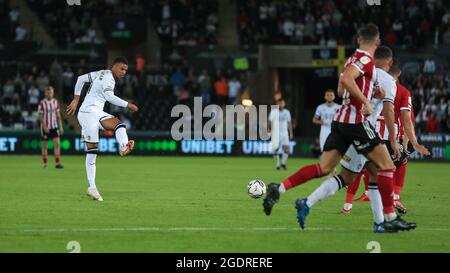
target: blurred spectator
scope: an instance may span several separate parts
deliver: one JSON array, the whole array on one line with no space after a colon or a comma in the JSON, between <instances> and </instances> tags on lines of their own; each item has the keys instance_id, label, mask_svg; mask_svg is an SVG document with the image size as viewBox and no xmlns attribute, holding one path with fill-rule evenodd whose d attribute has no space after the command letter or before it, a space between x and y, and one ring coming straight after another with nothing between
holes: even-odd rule
<instances>
[{"instance_id":1,"label":"blurred spectator","mask_svg":"<svg viewBox=\"0 0 450 273\"><path fill-rule=\"evenodd\" d=\"M205 105L210 104L211 99L210 96L211 91L212 87L212 82L210 78L207 70L203 70L202 75L200 75L198 79L200 90L201 95L203 100L203 104Z\"/></svg>"},{"instance_id":2,"label":"blurred spectator","mask_svg":"<svg viewBox=\"0 0 450 273\"><path fill-rule=\"evenodd\" d=\"M136 72L141 73L144 71L145 65L145 60L142 55L139 54L136 58Z\"/></svg>"},{"instance_id":3,"label":"blurred spectator","mask_svg":"<svg viewBox=\"0 0 450 273\"><path fill-rule=\"evenodd\" d=\"M226 79L223 75L221 78L216 81L214 85L217 103L218 104L222 106L226 104L227 102L228 97L228 93L229 89L228 88L228 84Z\"/></svg>"},{"instance_id":4,"label":"blurred spectator","mask_svg":"<svg viewBox=\"0 0 450 273\"><path fill-rule=\"evenodd\" d=\"M44 91L47 86L49 86L50 82L48 75L43 71L41 71L39 75L36 79L36 83L38 87L41 92Z\"/></svg>"},{"instance_id":5,"label":"blurred spectator","mask_svg":"<svg viewBox=\"0 0 450 273\"><path fill-rule=\"evenodd\" d=\"M34 130L38 129L38 113L37 111L32 109L28 109L28 111L25 111L22 115L23 121L23 125L24 129L29 130Z\"/></svg>"},{"instance_id":6,"label":"blurred spectator","mask_svg":"<svg viewBox=\"0 0 450 273\"><path fill-rule=\"evenodd\" d=\"M235 76L234 75L230 81L229 80L228 87L229 90L228 95L228 104L233 105L236 103L236 100L238 96L242 86Z\"/></svg>"},{"instance_id":7,"label":"blurred spectator","mask_svg":"<svg viewBox=\"0 0 450 273\"><path fill-rule=\"evenodd\" d=\"M9 104L13 104L13 98L15 90L13 83L11 79L8 79L4 85L3 87L2 104L8 105Z\"/></svg>"},{"instance_id":8,"label":"blurred spectator","mask_svg":"<svg viewBox=\"0 0 450 273\"><path fill-rule=\"evenodd\" d=\"M435 73L436 69L436 65L434 60L430 58L426 60L425 59L424 66L424 73Z\"/></svg>"},{"instance_id":9,"label":"blurred spectator","mask_svg":"<svg viewBox=\"0 0 450 273\"><path fill-rule=\"evenodd\" d=\"M9 15L9 17L10 23L14 25L19 23L20 12L17 7L12 7L10 11L8 15Z\"/></svg>"},{"instance_id":10,"label":"blurred spectator","mask_svg":"<svg viewBox=\"0 0 450 273\"><path fill-rule=\"evenodd\" d=\"M189 103L190 98L190 94L188 90L186 88L182 88L177 94L177 103L180 104L185 104L185 105Z\"/></svg>"},{"instance_id":11,"label":"blurred spectator","mask_svg":"<svg viewBox=\"0 0 450 273\"><path fill-rule=\"evenodd\" d=\"M181 68L178 68L172 75L170 78L170 83L172 84L173 88L174 95L178 95L178 93L181 89L183 86L185 81L185 77L181 70Z\"/></svg>"},{"instance_id":12,"label":"blurred spectator","mask_svg":"<svg viewBox=\"0 0 450 273\"><path fill-rule=\"evenodd\" d=\"M437 118L435 113L431 112L429 115L427 123L427 132L430 133L438 133L439 129L439 122Z\"/></svg>"},{"instance_id":13,"label":"blurred spectator","mask_svg":"<svg viewBox=\"0 0 450 273\"><path fill-rule=\"evenodd\" d=\"M34 109L36 110L39 103L40 95L40 90L34 85L32 85L28 91L28 105L30 110Z\"/></svg>"},{"instance_id":14,"label":"blurred spectator","mask_svg":"<svg viewBox=\"0 0 450 273\"><path fill-rule=\"evenodd\" d=\"M15 41L22 41L26 40L27 36L27 29L22 26L23 25L18 25L15 30Z\"/></svg>"}]
</instances>

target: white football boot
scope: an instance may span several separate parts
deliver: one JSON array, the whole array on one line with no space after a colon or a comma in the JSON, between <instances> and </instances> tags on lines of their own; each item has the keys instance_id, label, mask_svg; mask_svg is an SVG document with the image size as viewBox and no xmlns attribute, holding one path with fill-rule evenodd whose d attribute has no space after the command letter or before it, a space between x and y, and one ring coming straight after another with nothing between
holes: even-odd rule
<instances>
[{"instance_id":1,"label":"white football boot","mask_svg":"<svg viewBox=\"0 0 450 273\"><path fill-rule=\"evenodd\" d=\"M124 156L130 153L134 148L135 143L134 140L129 140L125 147L119 152L120 156Z\"/></svg>"},{"instance_id":2,"label":"white football boot","mask_svg":"<svg viewBox=\"0 0 450 273\"><path fill-rule=\"evenodd\" d=\"M88 189L87 194L89 196L94 200L99 201L103 201L103 199L101 195L100 194L97 189Z\"/></svg>"}]
</instances>

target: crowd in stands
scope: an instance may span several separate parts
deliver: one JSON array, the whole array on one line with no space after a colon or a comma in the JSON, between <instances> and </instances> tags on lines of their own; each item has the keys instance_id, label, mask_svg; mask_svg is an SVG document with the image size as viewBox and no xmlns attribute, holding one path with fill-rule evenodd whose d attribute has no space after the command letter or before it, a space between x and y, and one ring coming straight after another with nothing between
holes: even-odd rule
<instances>
[{"instance_id":1,"label":"crowd in stands","mask_svg":"<svg viewBox=\"0 0 450 273\"><path fill-rule=\"evenodd\" d=\"M438 38L440 42L450 44L450 2L443 0L407 0L385 1L380 6L370 5L365 1L341 0L317 0L313 1L305 0L239 0L239 6L238 27L241 45L246 46L257 43L272 44L322 45L332 46L347 44L354 44L355 33L364 23L373 22L379 26L382 39L390 46L399 46L407 48L413 48L425 45L433 39L436 31L440 34Z\"/></svg>"},{"instance_id":2,"label":"crowd in stands","mask_svg":"<svg viewBox=\"0 0 450 273\"><path fill-rule=\"evenodd\" d=\"M441 72L437 71L435 63L432 59L426 59L419 75L402 77L402 82L411 92L413 105L415 113L416 131L420 133L450 133L450 71Z\"/></svg>"},{"instance_id":3,"label":"crowd in stands","mask_svg":"<svg viewBox=\"0 0 450 273\"><path fill-rule=\"evenodd\" d=\"M168 63L161 69L157 71L150 71L146 70L138 72L135 68L129 70L125 78L116 82L115 93L122 98L136 102L143 110L133 116L133 129L146 130L170 130L170 111L175 104L184 104L192 106L194 96L202 96L204 105L214 103L221 105L238 103L240 95L246 87L246 74L229 69L222 71L213 71L194 69L186 61L179 63ZM50 67L39 67L35 66L25 69L18 69L15 76L0 78L0 114L1 118L0 125L4 128L19 128L34 129L38 128L37 115L37 105L43 97L45 87L49 85L58 86L55 91L56 95L63 104L67 104L73 98L73 88L78 76L91 71L85 64L84 59L78 65L61 64L55 60ZM131 113L124 109L110 104L107 110L117 116L129 119Z\"/></svg>"},{"instance_id":4,"label":"crowd in stands","mask_svg":"<svg viewBox=\"0 0 450 273\"><path fill-rule=\"evenodd\" d=\"M23 26L20 22L20 18L21 14L20 10L15 6L11 6L10 1L4 0L0 0L0 48L2 48L4 42L11 41L17 41L15 42L25 41L30 39L30 34L27 28Z\"/></svg>"},{"instance_id":5,"label":"crowd in stands","mask_svg":"<svg viewBox=\"0 0 450 273\"><path fill-rule=\"evenodd\" d=\"M351 44L357 29L367 21L377 22L387 43L392 46L417 47L431 43L435 37L433 33L437 30L441 34L437 37L440 42L450 44L450 2L441 0L401 0L383 3L382 8L367 5L366 1L359 1L356 6L352 0L319 0L315 1L299 0L239 0L237 4L239 33L242 46L256 43L283 44L319 44L333 46L339 44ZM149 16L163 43L183 45L213 45L217 42L218 16L218 0L160 0L156 1L134 0L107 0L83 1L82 8L67 5L66 1L52 0L27 0L29 5L61 47L79 43L102 43L94 23L95 17L144 15ZM170 130L170 110L174 104L185 104L191 106L194 96L201 96L205 105L213 103L221 105L239 103L240 96L247 88L246 73L238 72L231 68L215 71L194 67L183 59L165 62L159 71L148 71L138 60L125 79L117 82L115 91L119 96L136 102L144 110L131 117L129 112L111 105L107 110L128 121L127 125L136 130ZM56 61L45 66L16 67L14 75L0 74L0 126L4 128L37 129L37 104L43 97L43 89L50 84L56 87L56 94L66 105L73 96L73 87L78 75L97 69L87 65L88 61L83 59L77 64ZM402 76L402 81L412 93L418 133L450 133L450 72L440 69L432 59L427 59L418 74ZM20 24L21 11L8 0L0 0L0 51L5 40L20 41L30 38L29 31Z\"/></svg>"},{"instance_id":6,"label":"crowd in stands","mask_svg":"<svg viewBox=\"0 0 450 273\"><path fill-rule=\"evenodd\" d=\"M219 25L218 18L218 0L171 0L169 1L148 1L150 16L154 26L163 43L193 46L196 45L215 45L217 42L217 34Z\"/></svg>"},{"instance_id":7,"label":"crowd in stands","mask_svg":"<svg viewBox=\"0 0 450 273\"><path fill-rule=\"evenodd\" d=\"M218 23L216 0L161 0L157 1L135 0L106 0L84 1L80 7L67 5L66 1L56 0L28 0L29 5L42 21L50 33L57 41L60 46L70 46L74 44L97 44L102 42L95 23L96 18L103 18L120 16L132 19L136 16L148 16L152 22L163 43L186 45L195 45L199 44L212 45L216 44Z\"/></svg>"}]
</instances>

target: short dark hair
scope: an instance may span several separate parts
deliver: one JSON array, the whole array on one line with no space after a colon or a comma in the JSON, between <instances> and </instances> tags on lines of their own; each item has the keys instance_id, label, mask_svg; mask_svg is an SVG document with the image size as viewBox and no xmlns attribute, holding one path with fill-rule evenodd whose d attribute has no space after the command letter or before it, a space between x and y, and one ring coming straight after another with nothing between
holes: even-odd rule
<instances>
[{"instance_id":1,"label":"short dark hair","mask_svg":"<svg viewBox=\"0 0 450 273\"><path fill-rule=\"evenodd\" d=\"M381 46L377 48L374 54L374 58L377 59L388 59L393 58L393 53L391 49L389 47L385 46Z\"/></svg>"},{"instance_id":2,"label":"short dark hair","mask_svg":"<svg viewBox=\"0 0 450 273\"><path fill-rule=\"evenodd\" d=\"M324 94L325 92L325 94L328 93L333 93L334 95L335 91L332 89L329 89L325 90Z\"/></svg>"},{"instance_id":3,"label":"short dark hair","mask_svg":"<svg viewBox=\"0 0 450 273\"><path fill-rule=\"evenodd\" d=\"M391 67L389 72L392 76L393 75L401 73L401 69L398 63L394 63Z\"/></svg>"},{"instance_id":4,"label":"short dark hair","mask_svg":"<svg viewBox=\"0 0 450 273\"><path fill-rule=\"evenodd\" d=\"M114 65L118 63L121 63L127 65L128 65L128 61L126 57L122 56L119 56L115 58L113 62L113 66Z\"/></svg>"},{"instance_id":5,"label":"short dark hair","mask_svg":"<svg viewBox=\"0 0 450 273\"><path fill-rule=\"evenodd\" d=\"M358 37L362 39L367 42L374 41L379 34L379 30L377 26L378 25L372 24L374 23L370 23L365 26L359 29L358 33Z\"/></svg>"}]
</instances>

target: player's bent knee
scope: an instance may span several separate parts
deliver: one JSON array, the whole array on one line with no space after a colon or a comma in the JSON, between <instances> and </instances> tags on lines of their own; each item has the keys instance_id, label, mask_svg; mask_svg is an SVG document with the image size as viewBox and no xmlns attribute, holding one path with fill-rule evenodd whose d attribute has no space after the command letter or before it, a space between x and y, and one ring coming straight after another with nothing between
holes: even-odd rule
<instances>
[{"instance_id":1,"label":"player's bent knee","mask_svg":"<svg viewBox=\"0 0 450 273\"><path fill-rule=\"evenodd\" d=\"M115 133L118 129L122 128L126 129L126 127L124 123L120 123L118 124L114 127L114 131Z\"/></svg>"},{"instance_id":2,"label":"player's bent knee","mask_svg":"<svg viewBox=\"0 0 450 273\"><path fill-rule=\"evenodd\" d=\"M86 154L93 154L97 155L98 153L98 148L96 145L95 147L89 148L87 149Z\"/></svg>"},{"instance_id":3,"label":"player's bent knee","mask_svg":"<svg viewBox=\"0 0 450 273\"><path fill-rule=\"evenodd\" d=\"M334 172L334 167L328 165L324 165L320 164L321 171L323 176L330 174L333 170Z\"/></svg>"}]
</instances>

